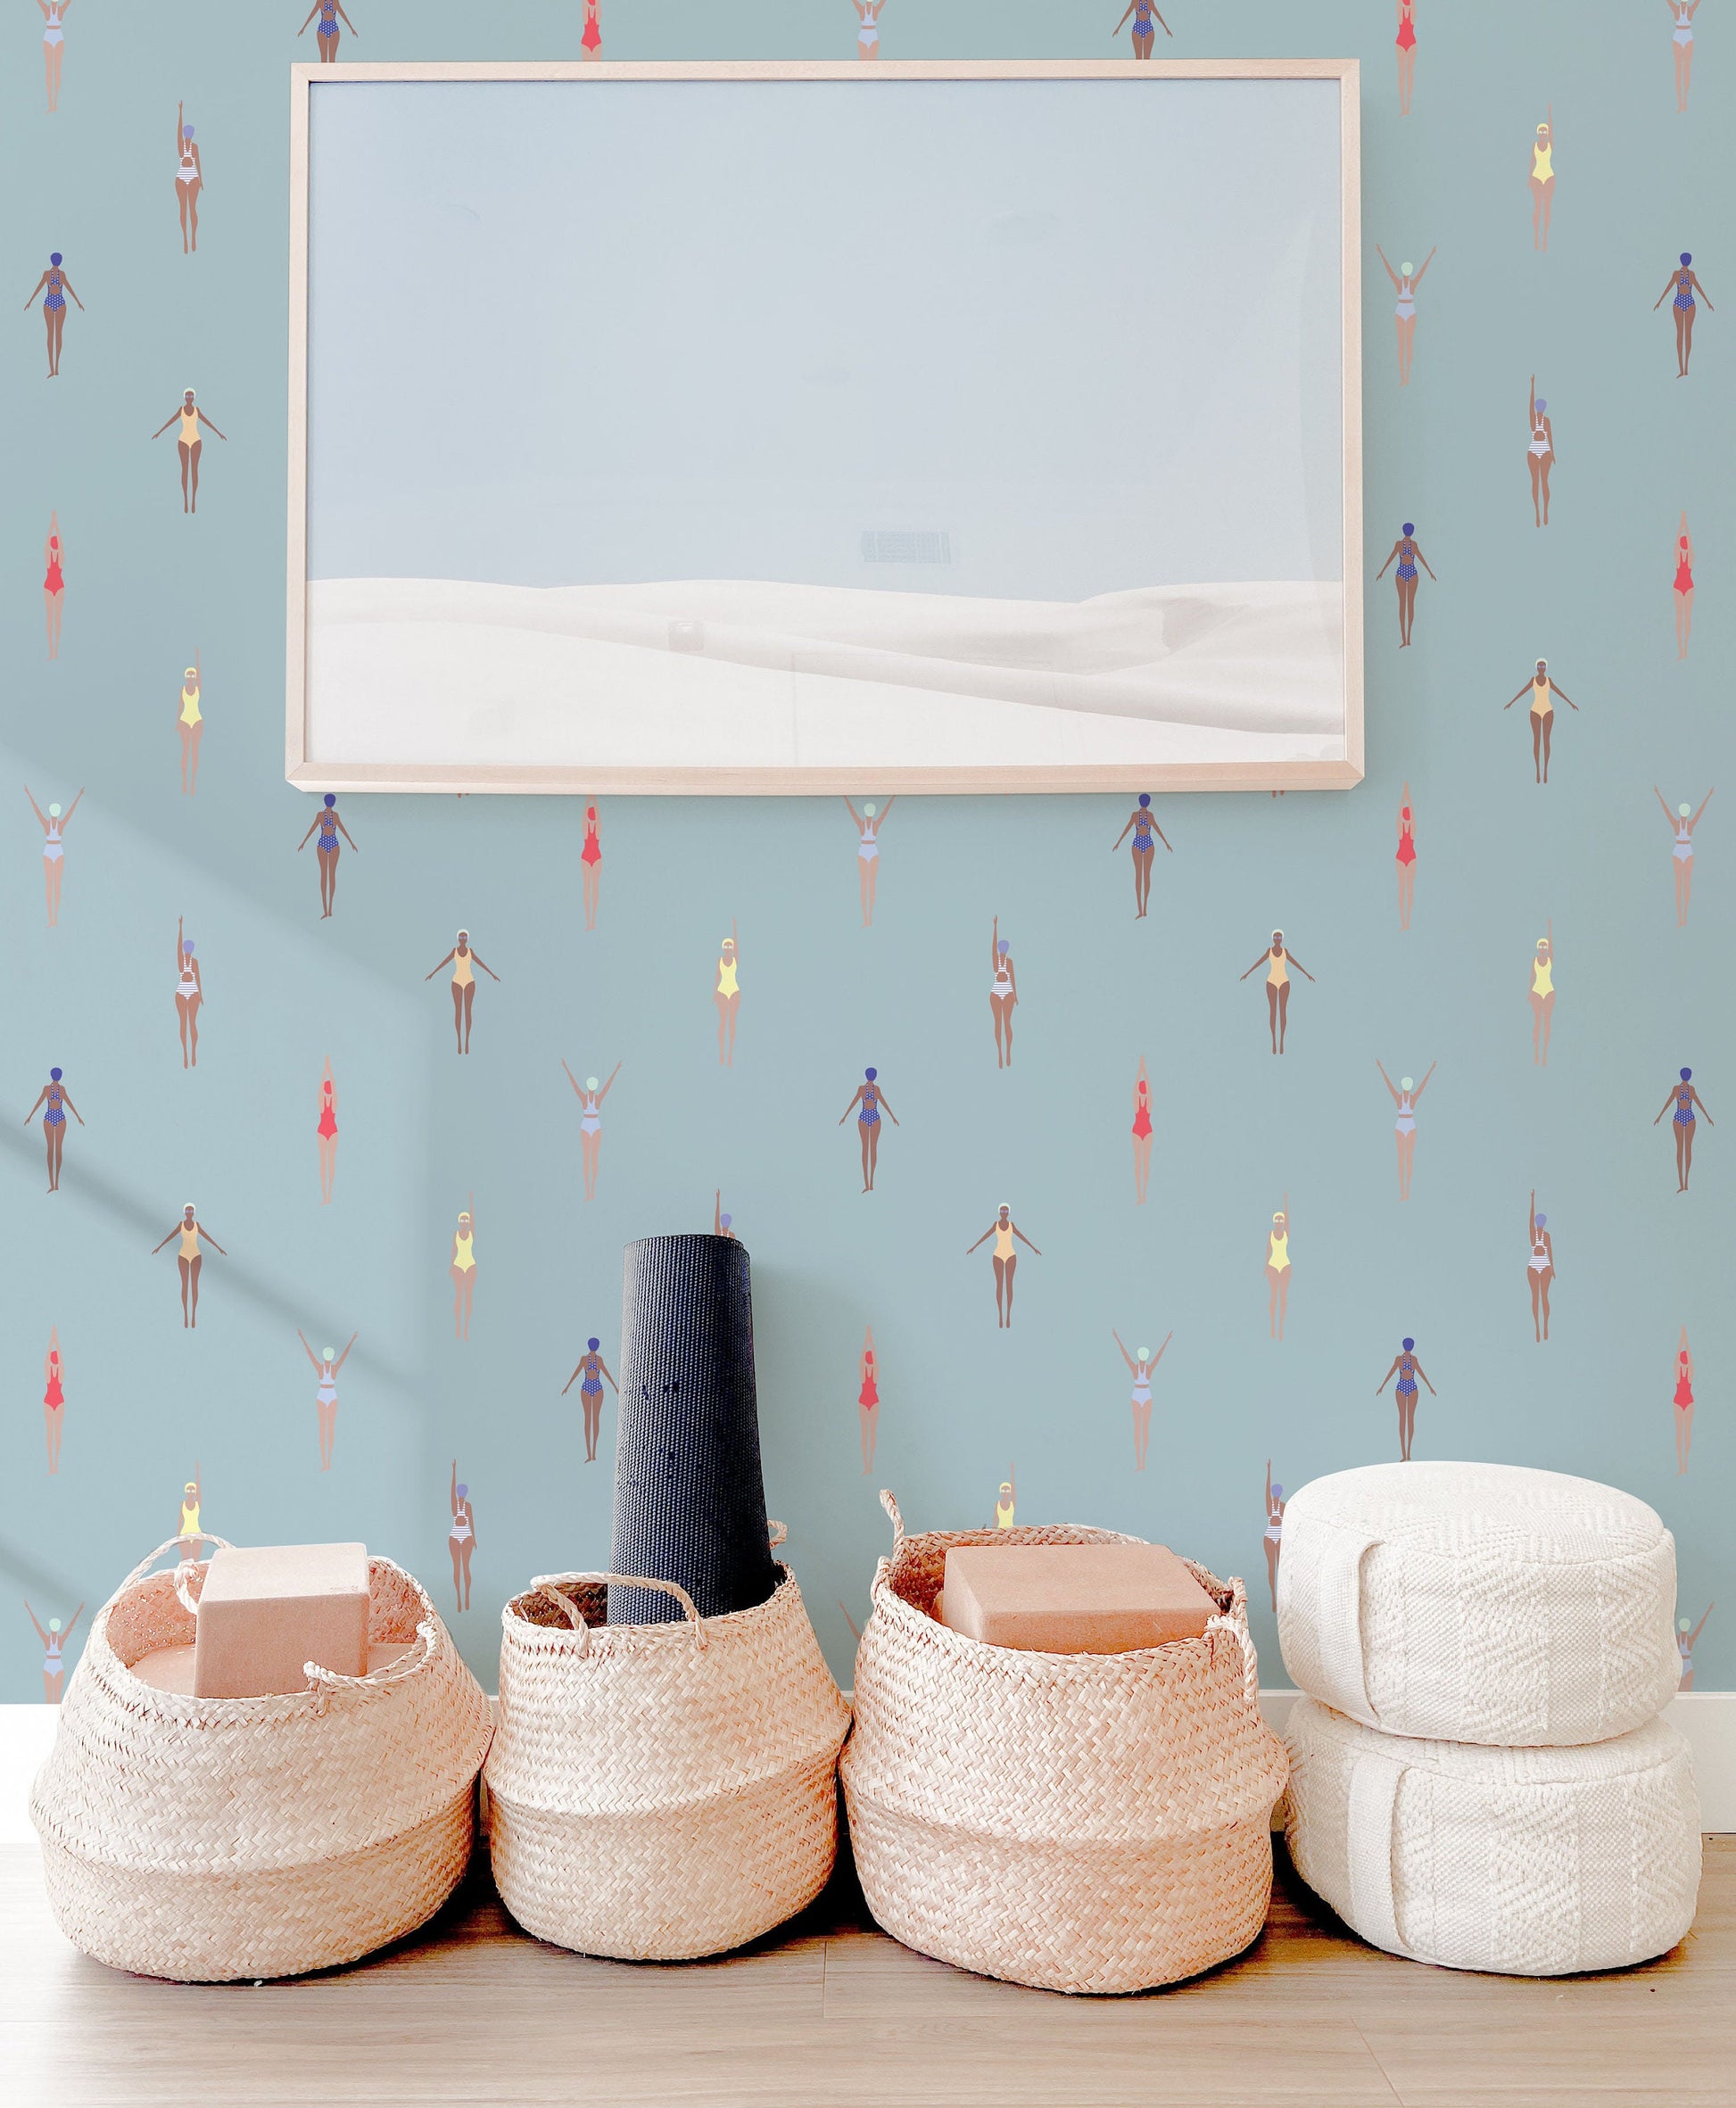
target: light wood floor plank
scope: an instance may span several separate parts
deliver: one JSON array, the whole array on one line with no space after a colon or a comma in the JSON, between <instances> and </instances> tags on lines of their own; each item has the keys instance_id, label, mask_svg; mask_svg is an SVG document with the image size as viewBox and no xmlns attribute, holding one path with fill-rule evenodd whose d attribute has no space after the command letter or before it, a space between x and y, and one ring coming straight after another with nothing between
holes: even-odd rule
<instances>
[{"instance_id":1,"label":"light wood floor plank","mask_svg":"<svg viewBox=\"0 0 1736 2108\"><path fill-rule=\"evenodd\" d=\"M436 1924L385 1955L348 1971L266 1987L186 1987L118 1975L74 1954L52 1925L33 1850L0 1849L0 2093L27 2108L308 2108L316 2102L369 2108L538 2108L555 2102L616 2108L875 2108L895 2095L956 2108L1726 2108L1736 2096L1736 1839L1711 1839L1696 1932L1664 1961L1616 1975L1541 1983L1430 1969L1376 1952L1352 1939L1282 1864L1266 1931L1249 1953L1196 1982L1137 1998L1074 2000L970 1976L904 1949L871 1927L847 1866L815 1908L783 1934L722 1963L665 1968L589 1961L527 1939L505 1918L482 1866Z\"/></svg>"}]
</instances>

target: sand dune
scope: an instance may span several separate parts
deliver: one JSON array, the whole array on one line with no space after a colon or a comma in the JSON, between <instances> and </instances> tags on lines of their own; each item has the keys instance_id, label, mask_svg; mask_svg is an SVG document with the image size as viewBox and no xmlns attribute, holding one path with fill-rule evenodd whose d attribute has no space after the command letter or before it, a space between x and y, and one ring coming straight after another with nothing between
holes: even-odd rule
<instances>
[{"instance_id":1,"label":"sand dune","mask_svg":"<svg viewBox=\"0 0 1736 2108\"><path fill-rule=\"evenodd\" d=\"M321 760L442 763L527 760L602 766L943 766L1337 757L1343 754L1342 591L1338 584L1261 583L1150 588L1054 604L731 580L545 589L417 578L314 581L309 591L310 750Z\"/></svg>"}]
</instances>

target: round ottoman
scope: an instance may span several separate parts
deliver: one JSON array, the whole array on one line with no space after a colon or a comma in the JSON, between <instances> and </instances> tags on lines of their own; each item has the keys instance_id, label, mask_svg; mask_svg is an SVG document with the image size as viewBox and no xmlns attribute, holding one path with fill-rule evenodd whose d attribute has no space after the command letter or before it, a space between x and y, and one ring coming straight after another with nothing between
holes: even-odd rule
<instances>
[{"instance_id":1,"label":"round ottoman","mask_svg":"<svg viewBox=\"0 0 1736 2108\"><path fill-rule=\"evenodd\" d=\"M1347 1715L1393 1733L1501 1745L1559 1746L1604 1741L1655 1717L1674 1696L1681 1669L1674 1633L1675 1582L1674 1538L1643 1501L1591 1481L1530 1468L1481 1463L1409 1462L1363 1467L1321 1477L1298 1490L1285 1507L1277 1592L1277 1624L1285 1666L1295 1686Z\"/></svg>"},{"instance_id":2,"label":"round ottoman","mask_svg":"<svg viewBox=\"0 0 1736 2108\"><path fill-rule=\"evenodd\" d=\"M1666 1952L1693 1922L1700 1865L1699 1815L1688 1746L1679 1732L1660 1719L1615 1739L1581 1748L1506 1748L1383 1735L1305 1698L1294 1707L1286 1735L1292 1766L1285 1830L1300 1876L1363 1939L1401 1956L1454 1967L1540 1977L1629 1965Z\"/></svg>"}]
</instances>

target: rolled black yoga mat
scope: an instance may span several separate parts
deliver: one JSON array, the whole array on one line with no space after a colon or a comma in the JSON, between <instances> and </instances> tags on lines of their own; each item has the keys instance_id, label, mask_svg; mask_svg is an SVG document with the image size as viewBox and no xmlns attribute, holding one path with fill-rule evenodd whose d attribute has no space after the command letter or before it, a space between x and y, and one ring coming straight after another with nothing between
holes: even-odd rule
<instances>
[{"instance_id":1,"label":"rolled black yoga mat","mask_svg":"<svg viewBox=\"0 0 1736 2108\"><path fill-rule=\"evenodd\" d=\"M748 1254L734 1238L699 1234L646 1238L626 1245L624 1257L624 1301L611 1568L679 1583L706 1617L752 1608L771 1596L778 1581L769 1546L756 1411ZM660 1591L609 1587L608 1621L623 1625L664 1623L684 1616L676 1600Z\"/></svg>"}]
</instances>

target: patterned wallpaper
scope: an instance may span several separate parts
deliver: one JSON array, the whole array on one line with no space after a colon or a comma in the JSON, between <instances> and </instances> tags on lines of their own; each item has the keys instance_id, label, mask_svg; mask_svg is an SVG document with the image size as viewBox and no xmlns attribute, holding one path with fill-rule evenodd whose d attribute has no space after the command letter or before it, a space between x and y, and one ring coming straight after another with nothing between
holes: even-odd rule
<instances>
[{"instance_id":1,"label":"patterned wallpaper","mask_svg":"<svg viewBox=\"0 0 1736 2108\"><path fill-rule=\"evenodd\" d=\"M1731 504L1729 34L1700 0L1517 0L1499 12L1417 0L1085 7L1081 0L525 0L514 8L371 0L336 12L334 58L1102 56L1354 54L1363 61L1369 775L1352 794L1163 798L1078 798L741 801L310 799L282 781L286 66L317 56L325 11L266 0L173 23L142 7L11 8L0 87L10 265L1 772L9 785L6 1263L0 1697L53 1697L100 1600L153 1542L202 1528L247 1542L359 1536L420 1572L490 1683L500 1603L532 1573L607 1564L622 1243L725 1223L752 1252L767 1492L833 1665L846 1677L892 1484L913 1525L1077 1518L1155 1535L1251 1583L1268 1682L1282 1682L1269 1606L1285 1493L1317 1474L1390 1456L1501 1458L1601 1476L1652 1500L1674 1531L1700 1685L1732 1681L1726 1163L1732 1009L1725 704ZM1185 199L1111 197L1136 272L1145 230ZM1199 289L1232 337L1257 252ZM501 389L535 304L500 286ZM1130 421L1190 415L1111 369ZM874 207L872 169L839 219Z\"/></svg>"}]
</instances>

